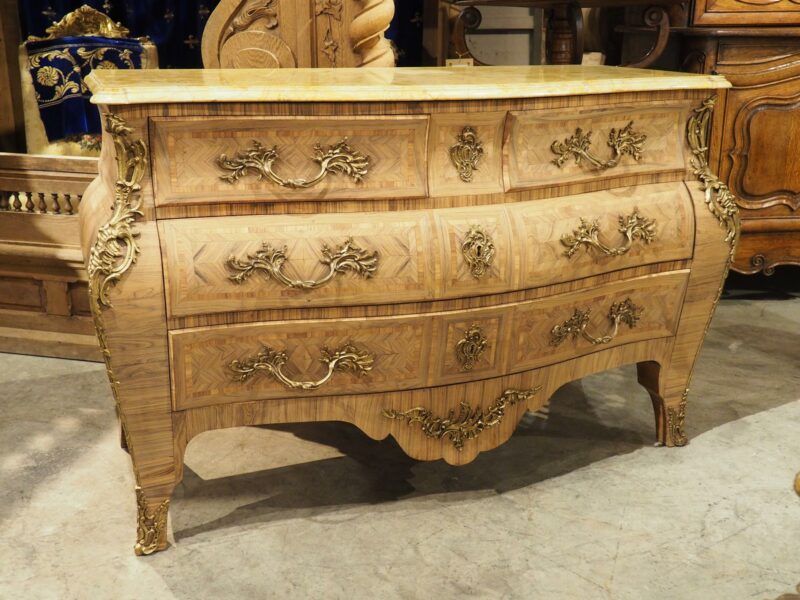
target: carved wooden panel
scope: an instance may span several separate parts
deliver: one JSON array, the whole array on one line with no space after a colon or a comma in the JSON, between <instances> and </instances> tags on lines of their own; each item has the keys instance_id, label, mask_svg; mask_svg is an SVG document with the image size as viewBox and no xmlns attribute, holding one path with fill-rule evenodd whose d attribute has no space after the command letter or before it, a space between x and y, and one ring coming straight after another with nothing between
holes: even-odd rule
<instances>
[{"instance_id":1,"label":"carved wooden panel","mask_svg":"<svg viewBox=\"0 0 800 600\"><path fill-rule=\"evenodd\" d=\"M432 226L429 213L409 211L388 214L319 215L312 221L300 216L244 217L160 221L164 251L165 269L168 274L167 297L169 315L174 316L212 312L238 311L251 309L360 304L412 301L431 299L434 293L431 241ZM286 246L286 260L280 270L293 280L320 281L331 272L331 266L324 263L323 247L327 246L334 253L349 238L361 249L366 261L377 252L376 269L362 275L350 269L340 271L327 283L315 289L290 288L262 269L256 270L239 284L230 279L239 272L226 265L230 256L244 263L267 243L278 249Z\"/></svg>"},{"instance_id":2,"label":"carved wooden panel","mask_svg":"<svg viewBox=\"0 0 800 600\"><path fill-rule=\"evenodd\" d=\"M160 205L183 203L191 204L218 202L223 194L225 201L360 199L423 197L427 194L427 176L425 162L428 118L424 116L399 117L258 119L153 119L156 202ZM357 178L341 172L329 172L316 184L308 188L279 185L254 168L238 173L234 182L223 180L234 172L219 165L222 156L234 161L257 142L265 150L275 147L277 156L270 168L284 180L311 180L321 172L322 163L314 160L316 144L324 151L345 139L351 151L369 159L363 177Z\"/></svg>"},{"instance_id":3,"label":"carved wooden panel","mask_svg":"<svg viewBox=\"0 0 800 600\"><path fill-rule=\"evenodd\" d=\"M237 400L316 396L346 393L361 393L421 387L427 382L433 321L425 318L406 317L391 319L349 319L334 321L300 321L178 331L170 334L172 362L175 374L173 385L176 410ZM292 390L262 371L242 383L229 368L232 361L243 361L257 354L265 344L278 351L285 351L287 360L284 370L287 376L299 381L318 380L327 372L321 358L323 349L334 350L350 343L374 359L372 370L361 376L348 372L338 372L318 390Z\"/></svg>"},{"instance_id":4,"label":"carved wooden panel","mask_svg":"<svg viewBox=\"0 0 800 600\"><path fill-rule=\"evenodd\" d=\"M559 297L546 299L517 306L513 316L511 361L514 369L527 369L577 356L581 356L601 349L641 340L674 335L688 279L688 270L645 277L613 284L600 289L588 290L572 295L568 298ZM564 323L574 316L576 310L590 312L587 333L598 338L608 335L613 338L606 344L593 344L581 336L568 336L558 345L553 344L552 328ZM629 299L641 312L641 316L633 328L622 322L616 335L611 335L614 329L609 316L613 304L624 302Z\"/></svg>"},{"instance_id":5,"label":"carved wooden panel","mask_svg":"<svg viewBox=\"0 0 800 600\"><path fill-rule=\"evenodd\" d=\"M393 0L308 0L304 2L293 0L222 0L209 18L203 35L202 46L204 67L210 68L342 67L378 66L393 67L395 58L390 42L383 36L395 13Z\"/></svg>"},{"instance_id":6,"label":"carved wooden panel","mask_svg":"<svg viewBox=\"0 0 800 600\"><path fill-rule=\"evenodd\" d=\"M800 165L791 150L800 145L800 90L795 82L800 73L800 46L788 47L782 44L773 44L764 48L758 56L741 55L743 48L738 48L739 52L726 51L727 63L719 67L731 80L735 87L728 94L722 145L724 151L721 174L726 179L740 206L749 209L761 209L782 205L794 211L800 208Z\"/></svg>"},{"instance_id":7,"label":"carved wooden panel","mask_svg":"<svg viewBox=\"0 0 800 600\"><path fill-rule=\"evenodd\" d=\"M506 189L511 190L538 188L550 185L603 180L621 176L683 171L687 165L684 143L684 128L691 108L688 102L675 103L654 103L594 109L571 109L556 111L509 111L504 149L504 177ZM571 149L588 146L588 152L603 162L614 161L615 154L611 147L610 136L622 134L628 125L631 143L620 144L621 152L616 165L597 167L585 156L579 158ZM566 146L559 151L554 150L554 144Z\"/></svg>"}]
</instances>

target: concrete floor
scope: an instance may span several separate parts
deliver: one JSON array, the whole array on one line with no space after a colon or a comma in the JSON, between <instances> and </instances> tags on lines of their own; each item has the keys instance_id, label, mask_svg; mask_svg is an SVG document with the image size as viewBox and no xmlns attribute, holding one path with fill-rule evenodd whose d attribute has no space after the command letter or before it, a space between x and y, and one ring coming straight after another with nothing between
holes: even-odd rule
<instances>
[{"instance_id":1,"label":"concrete floor","mask_svg":"<svg viewBox=\"0 0 800 600\"><path fill-rule=\"evenodd\" d=\"M800 599L800 501L791 488L800 464L800 294L739 290L729 292L721 303L695 373L687 419L688 447L671 449L653 447L652 411L646 393L635 384L633 368L625 368L564 386L554 398L548 419L527 416L509 443L462 468L408 460L391 439L374 443L350 425L336 423L232 430L204 434L189 446L185 479L173 498L170 550L144 559L133 556L135 512L132 475L127 455L121 449L104 368L95 364L0 354L0 598L91 599L403 598L716 599Z\"/></svg>"}]
</instances>

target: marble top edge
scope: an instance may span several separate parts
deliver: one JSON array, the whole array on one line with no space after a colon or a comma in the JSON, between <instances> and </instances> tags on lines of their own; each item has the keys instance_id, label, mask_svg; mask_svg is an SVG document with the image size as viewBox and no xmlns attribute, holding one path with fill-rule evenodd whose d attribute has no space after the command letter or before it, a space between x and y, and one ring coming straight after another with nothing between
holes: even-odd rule
<instances>
[{"instance_id":1,"label":"marble top edge","mask_svg":"<svg viewBox=\"0 0 800 600\"><path fill-rule=\"evenodd\" d=\"M565 66L374 68L354 69L282 69L102 70L94 70L87 79L95 104L130 104L220 102L333 102L374 101L477 100L670 90L727 88L731 85L724 77L618 67L569 65Z\"/></svg>"}]
</instances>

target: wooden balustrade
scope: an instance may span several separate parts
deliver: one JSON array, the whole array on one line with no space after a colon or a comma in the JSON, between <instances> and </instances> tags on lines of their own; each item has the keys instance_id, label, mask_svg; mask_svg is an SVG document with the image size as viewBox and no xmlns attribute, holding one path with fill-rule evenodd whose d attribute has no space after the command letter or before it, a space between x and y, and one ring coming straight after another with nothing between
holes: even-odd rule
<instances>
[{"instance_id":1,"label":"wooden balustrade","mask_svg":"<svg viewBox=\"0 0 800 600\"><path fill-rule=\"evenodd\" d=\"M100 360L100 356L89 313L85 271L79 241L78 212L84 191L97 173L97 158L42 156L0 153L0 351Z\"/></svg>"}]
</instances>

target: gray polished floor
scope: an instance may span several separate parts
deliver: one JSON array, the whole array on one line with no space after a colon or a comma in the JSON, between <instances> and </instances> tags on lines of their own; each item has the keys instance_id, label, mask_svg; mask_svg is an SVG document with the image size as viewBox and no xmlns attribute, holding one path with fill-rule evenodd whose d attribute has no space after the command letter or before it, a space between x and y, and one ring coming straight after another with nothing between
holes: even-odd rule
<instances>
[{"instance_id":1,"label":"gray polished floor","mask_svg":"<svg viewBox=\"0 0 800 600\"><path fill-rule=\"evenodd\" d=\"M509 443L462 468L408 460L391 439L375 443L349 425L337 423L229 430L204 434L189 446L185 479L173 498L170 550L147 558L133 556L135 513L132 476L127 455L121 450L108 386L101 365L0 354L0 598L86 599L317 598L607 598L633 600L800 599L800 501L791 488L800 464L800 300L796 293L729 292L721 304L696 369L686 424L691 444L679 449L653 447L652 410L646 393L635 384L633 368L625 368L565 386L554 396L548 419L528 415Z\"/></svg>"}]
</instances>

